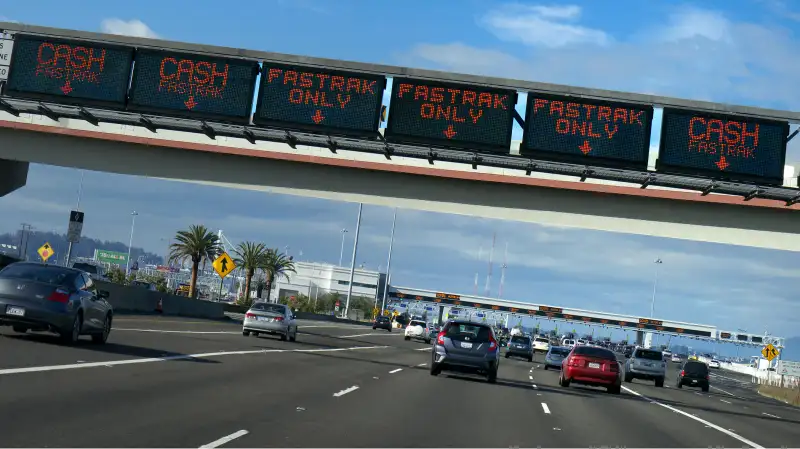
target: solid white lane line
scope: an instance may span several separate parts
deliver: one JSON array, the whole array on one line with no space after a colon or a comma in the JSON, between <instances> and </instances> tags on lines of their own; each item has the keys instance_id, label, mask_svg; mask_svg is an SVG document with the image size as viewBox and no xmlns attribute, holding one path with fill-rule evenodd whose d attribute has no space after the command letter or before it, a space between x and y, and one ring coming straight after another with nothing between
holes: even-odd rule
<instances>
[{"instance_id":1,"label":"solid white lane line","mask_svg":"<svg viewBox=\"0 0 800 449\"><path fill-rule=\"evenodd\" d=\"M240 430L236 432L212 442L199 447L202 449L207 448L216 448L225 444L233 440L241 437L249 433L247 430Z\"/></svg>"},{"instance_id":2,"label":"solid white lane line","mask_svg":"<svg viewBox=\"0 0 800 449\"><path fill-rule=\"evenodd\" d=\"M99 367L110 367L114 366L182 360L234 355L246 355L276 353L304 353L348 351L374 349L385 349L389 346L364 346L360 347L338 348L300 349L293 349L289 350L281 349L248 350L238 351L225 351L184 355L186 354L150 358L128 359L108 361L44 366L39 366L16 368L0 369L0 375L21 374L25 373L51 371L57 371L73 369Z\"/></svg>"},{"instance_id":3,"label":"solid white lane line","mask_svg":"<svg viewBox=\"0 0 800 449\"><path fill-rule=\"evenodd\" d=\"M764 415L769 416L774 418L781 419L779 416L774 415L764 412L761 413Z\"/></svg>"},{"instance_id":4,"label":"solid white lane line","mask_svg":"<svg viewBox=\"0 0 800 449\"><path fill-rule=\"evenodd\" d=\"M763 447L729 430L686 412L674 407L651 399L629 388L622 386L622 389L636 396L649 401L654 404L662 407L689 418L725 434L756 449L763 449Z\"/></svg>"},{"instance_id":5,"label":"solid white lane line","mask_svg":"<svg viewBox=\"0 0 800 449\"><path fill-rule=\"evenodd\" d=\"M543 409L545 414L551 414L550 410L546 403L541 403Z\"/></svg>"},{"instance_id":6,"label":"solid white lane line","mask_svg":"<svg viewBox=\"0 0 800 449\"><path fill-rule=\"evenodd\" d=\"M355 391L360 388L357 386L353 386L346 389L345 389L333 394L334 397L340 397L351 392Z\"/></svg>"},{"instance_id":7,"label":"solid white lane line","mask_svg":"<svg viewBox=\"0 0 800 449\"><path fill-rule=\"evenodd\" d=\"M722 399L720 399L720 401L728 404L732 404L732 403L726 400Z\"/></svg>"},{"instance_id":8,"label":"solid white lane line","mask_svg":"<svg viewBox=\"0 0 800 449\"><path fill-rule=\"evenodd\" d=\"M398 368L396 369L389 372L391 374L392 374L402 371L402 368Z\"/></svg>"},{"instance_id":9,"label":"solid white lane line","mask_svg":"<svg viewBox=\"0 0 800 449\"><path fill-rule=\"evenodd\" d=\"M733 397L737 397L738 399L738 396L725 390L719 388L715 386L712 386L710 387L716 390L720 391Z\"/></svg>"},{"instance_id":10,"label":"solid white lane line","mask_svg":"<svg viewBox=\"0 0 800 449\"><path fill-rule=\"evenodd\" d=\"M415 366L419 367L423 367L427 365L427 363L422 363Z\"/></svg>"},{"instance_id":11,"label":"solid white lane line","mask_svg":"<svg viewBox=\"0 0 800 449\"><path fill-rule=\"evenodd\" d=\"M358 334L342 336L334 336L332 337L345 338L352 338L368 336L400 336L403 334L395 333L364 333L362 334Z\"/></svg>"}]
</instances>

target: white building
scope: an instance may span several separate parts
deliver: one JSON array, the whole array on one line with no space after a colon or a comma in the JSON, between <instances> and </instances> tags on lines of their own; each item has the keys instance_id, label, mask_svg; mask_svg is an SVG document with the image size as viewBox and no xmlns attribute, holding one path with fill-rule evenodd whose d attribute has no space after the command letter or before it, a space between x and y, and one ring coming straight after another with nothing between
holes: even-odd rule
<instances>
[{"instance_id":1,"label":"white building","mask_svg":"<svg viewBox=\"0 0 800 449\"><path fill-rule=\"evenodd\" d=\"M288 279L282 279L276 280L276 284L272 293L272 298L279 298L301 294L311 298L328 293L338 293L347 296L350 276L350 268L321 263L299 262L294 263L296 273L287 273ZM385 274L371 270L356 268L354 275L353 288L352 293L353 297L363 297L374 298L378 296L382 298L385 281Z\"/></svg>"}]
</instances>

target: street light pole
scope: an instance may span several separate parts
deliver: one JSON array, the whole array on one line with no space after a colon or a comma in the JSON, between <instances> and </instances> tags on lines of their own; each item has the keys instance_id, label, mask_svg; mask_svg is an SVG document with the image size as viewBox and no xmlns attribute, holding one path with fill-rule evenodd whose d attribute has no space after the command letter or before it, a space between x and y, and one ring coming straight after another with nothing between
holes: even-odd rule
<instances>
[{"instance_id":1,"label":"street light pole","mask_svg":"<svg viewBox=\"0 0 800 449\"><path fill-rule=\"evenodd\" d=\"M347 317L349 310L349 304L352 294L354 278L354 273L356 262L358 243L360 231L360 227L363 207L363 203L359 203L358 216L357 221L356 232L354 240L353 254L352 256L350 274L348 286L348 291L346 300L345 311L344 316Z\"/></svg>"},{"instance_id":2,"label":"street light pole","mask_svg":"<svg viewBox=\"0 0 800 449\"><path fill-rule=\"evenodd\" d=\"M343 260L344 242L345 238L345 234L348 232L346 228L344 228L340 231L342 235L341 242L340 257L338 266L342 267Z\"/></svg>"},{"instance_id":3,"label":"street light pole","mask_svg":"<svg viewBox=\"0 0 800 449\"><path fill-rule=\"evenodd\" d=\"M130 275L130 264L131 252L132 242L134 234L135 222L135 217L139 214L135 211L131 212L132 220L131 230L128 249L128 254L126 262L126 277Z\"/></svg>"},{"instance_id":4,"label":"street light pole","mask_svg":"<svg viewBox=\"0 0 800 449\"><path fill-rule=\"evenodd\" d=\"M664 262L658 257L654 262L656 264L655 271L653 289L651 304L650 318L654 318L654 305L656 297L657 286L658 280L658 266Z\"/></svg>"},{"instance_id":5,"label":"street light pole","mask_svg":"<svg viewBox=\"0 0 800 449\"><path fill-rule=\"evenodd\" d=\"M383 314L386 305L386 301L389 285L389 275L390 271L392 254L394 237L397 213L397 209L395 208L393 216L393 221L391 230L389 252L388 254L387 269L382 301L381 314Z\"/></svg>"}]
</instances>

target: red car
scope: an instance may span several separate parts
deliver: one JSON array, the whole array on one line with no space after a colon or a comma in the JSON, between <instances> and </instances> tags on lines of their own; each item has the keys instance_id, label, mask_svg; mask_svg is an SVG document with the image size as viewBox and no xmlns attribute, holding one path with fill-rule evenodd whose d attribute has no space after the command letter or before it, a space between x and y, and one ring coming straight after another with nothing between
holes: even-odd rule
<instances>
[{"instance_id":1,"label":"red car","mask_svg":"<svg viewBox=\"0 0 800 449\"><path fill-rule=\"evenodd\" d=\"M620 367L615 354L611 351L603 348L580 345L575 347L562 362L562 367L558 385L568 388L571 383L601 387L606 387L608 392L612 394L620 394L622 380L620 372Z\"/></svg>"}]
</instances>

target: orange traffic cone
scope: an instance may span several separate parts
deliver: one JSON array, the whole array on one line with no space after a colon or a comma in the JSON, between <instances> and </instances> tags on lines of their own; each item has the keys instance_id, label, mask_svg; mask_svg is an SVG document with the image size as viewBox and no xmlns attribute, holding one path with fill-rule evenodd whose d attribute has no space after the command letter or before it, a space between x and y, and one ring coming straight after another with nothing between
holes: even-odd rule
<instances>
[{"instance_id":1,"label":"orange traffic cone","mask_svg":"<svg viewBox=\"0 0 800 449\"><path fill-rule=\"evenodd\" d=\"M163 313L163 300L164 299L160 298L157 304L156 308L156 312L159 313Z\"/></svg>"}]
</instances>

